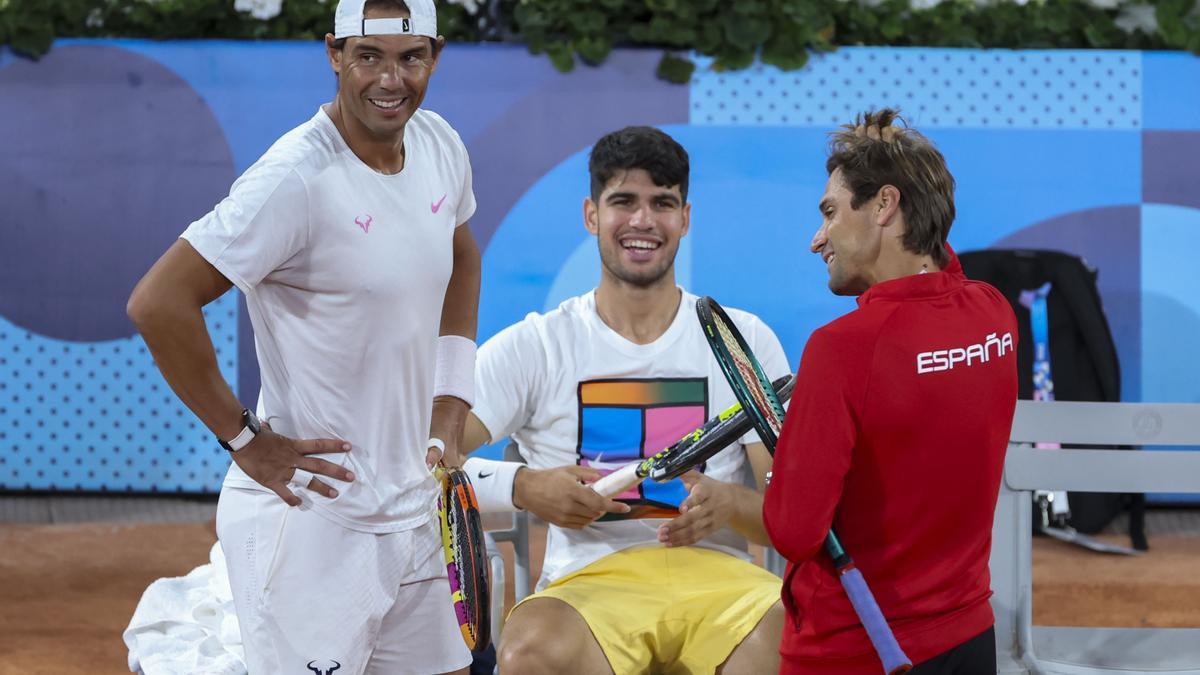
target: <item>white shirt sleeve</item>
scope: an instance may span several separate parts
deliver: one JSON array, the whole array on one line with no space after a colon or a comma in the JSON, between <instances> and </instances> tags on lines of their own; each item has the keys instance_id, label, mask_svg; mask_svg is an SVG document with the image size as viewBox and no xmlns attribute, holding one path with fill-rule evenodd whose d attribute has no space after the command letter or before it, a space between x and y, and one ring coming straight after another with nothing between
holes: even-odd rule
<instances>
[{"instance_id":1,"label":"white shirt sleeve","mask_svg":"<svg viewBox=\"0 0 1200 675\"><path fill-rule=\"evenodd\" d=\"M457 149L461 156L461 162L463 170L463 181L461 186L460 197L456 211L456 225L461 225L467 222L473 215L476 210L477 206L473 190L473 174L468 151L460 138L455 134L454 138L457 144Z\"/></svg>"},{"instance_id":2,"label":"white shirt sleeve","mask_svg":"<svg viewBox=\"0 0 1200 675\"><path fill-rule=\"evenodd\" d=\"M201 255L244 293L249 293L269 274L284 267L308 242L309 222L307 191L303 181L291 168L255 165L233 184L230 194L209 213L190 225L182 235Z\"/></svg>"},{"instance_id":3,"label":"white shirt sleeve","mask_svg":"<svg viewBox=\"0 0 1200 675\"><path fill-rule=\"evenodd\" d=\"M506 328L485 342L479 349L476 364L476 401L472 412L488 430L492 443L511 434L526 424L534 412L540 384L544 382L547 365L546 352L538 332L531 320L535 315L531 315L524 320Z\"/></svg>"}]
</instances>

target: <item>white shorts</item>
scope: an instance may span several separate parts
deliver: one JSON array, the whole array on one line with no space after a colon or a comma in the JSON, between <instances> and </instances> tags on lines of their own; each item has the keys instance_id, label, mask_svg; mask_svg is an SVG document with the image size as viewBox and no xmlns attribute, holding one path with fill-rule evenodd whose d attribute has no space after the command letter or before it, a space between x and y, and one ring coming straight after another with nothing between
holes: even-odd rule
<instances>
[{"instance_id":1,"label":"white shorts","mask_svg":"<svg viewBox=\"0 0 1200 675\"><path fill-rule=\"evenodd\" d=\"M221 492L217 514L217 531L225 556L249 674L327 672L336 667L336 675L385 674L428 675L455 671L470 664L471 658L454 615L435 513L426 524L405 532L377 534L349 530L322 517L307 506L289 507L273 493L226 487Z\"/></svg>"}]
</instances>

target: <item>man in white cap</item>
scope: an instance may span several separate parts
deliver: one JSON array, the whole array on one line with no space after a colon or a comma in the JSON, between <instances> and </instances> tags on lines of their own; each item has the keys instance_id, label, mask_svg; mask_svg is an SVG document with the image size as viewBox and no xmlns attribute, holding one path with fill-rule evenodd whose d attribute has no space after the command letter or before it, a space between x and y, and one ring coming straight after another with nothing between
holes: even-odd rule
<instances>
[{"instance_id":1,"label":"man in white cap","mask_svg":"<svg viewBox=\"0 0 1200 675\"><path fill-rule=\"evenodd\" d=\"M471 660L453 612L433 506L437 485L428 468L439 460L457 466L463 422L472 401L480 255L466 222L475 210L468 156L460 137L440 116L419 108L443 47L432 0L341 0L326 48L339 85L335 99L278 141L234 183L229 196L185 231L134 289L128 308L165 378L187 406L209 427L234 460L221 491L217 520L250 672L427 673L464 672ZM220 374L201 309L233 286L244 292L255 335L262 384L256 412L244 409Z\"/></svg>"}]
</instances>

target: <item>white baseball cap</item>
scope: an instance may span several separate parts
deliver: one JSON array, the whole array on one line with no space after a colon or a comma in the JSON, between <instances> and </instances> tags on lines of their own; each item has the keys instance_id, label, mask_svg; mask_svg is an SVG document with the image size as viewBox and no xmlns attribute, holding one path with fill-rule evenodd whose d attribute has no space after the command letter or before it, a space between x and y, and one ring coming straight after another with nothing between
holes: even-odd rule
<instances>
[{"instance_id":1,"label":"white baseball cap","mask_svg":"<svg viewBox=\"0 0 1200 675\"><path fill-rule=\"evenodd\" d=\"M436 38L438 34L434 0L403 0L410 13L410 18L394 18L364 19L364 6L368 0L340 0L336 8L334 32L335 39L376 35L386 35L403 34Z\"/></svg>"}]
</instances>

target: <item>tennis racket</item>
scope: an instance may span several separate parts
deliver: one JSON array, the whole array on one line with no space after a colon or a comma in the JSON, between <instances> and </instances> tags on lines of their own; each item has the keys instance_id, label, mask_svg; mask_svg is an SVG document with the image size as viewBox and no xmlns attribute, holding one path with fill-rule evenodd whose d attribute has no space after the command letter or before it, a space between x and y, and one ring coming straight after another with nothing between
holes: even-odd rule
<instances>
[{"instance_id":1,"label":"tennis racket","mask_svg":"<svg viewBox=\"0 0 1200 675\"><path fill-rule=\"evenodd\" d=\"M774 454L785 413L752 351L728 316L716 301L707 296L697 301L697 314L710 347L730 385L768 450ZM845 591L875 650L882 662L885 673L891 675L908 672L913 665L899 645L864 578L842 546L834 531L830 530L823 545L831 557Z\"/></svg>"},{"instance_id":2,"label":"tennis racket","mask_svg":"<svg viewBox=\"0 0 1200 675\"><path fill-rule=\"evenodd\" d=\"M683 437L671 446L644 460L636 461L617 470L592 483L591 487L604 497L613 498L649 478L661 483L673 479L700 465L738 439L752 428L752 422L743 409L740 402L734 405ZM792 391L793 377L789 374L777 380L772 386L778 398L789 400Z\"/></svg>"},{"instance_id":3,"label":"tennis racket","mask_svg":"<svg viewBox=\"0 0 1200 675\"><path fill-rule=\"evenodd\" d=\"M484 535L477 499L466 473L459 468L439 466L436 473L441 483L438 502L443 547L454 610L466 645L473 651L483 650L490 642L490 583Z\"/></svg>"}]
</instances>

